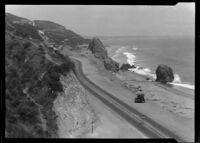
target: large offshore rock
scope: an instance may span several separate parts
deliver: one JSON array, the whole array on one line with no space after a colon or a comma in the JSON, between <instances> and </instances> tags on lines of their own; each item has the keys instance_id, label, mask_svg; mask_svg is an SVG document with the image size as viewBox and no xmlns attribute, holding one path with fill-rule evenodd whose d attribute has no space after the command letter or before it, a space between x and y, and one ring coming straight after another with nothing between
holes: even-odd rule
<instances>
[{"instance_id":1,"label":"large offshore rock","mask_svg":"<svg viewBox=\"0 0 200 143\"><path fill-rule=\"evenodd\" d=\"M166 65L161 64L157 67L156 72L156 77L157 75L156 81L163 82L161 83L172 82L174 80L174 76L172 68Z\"/></svg>"}]
</instances>

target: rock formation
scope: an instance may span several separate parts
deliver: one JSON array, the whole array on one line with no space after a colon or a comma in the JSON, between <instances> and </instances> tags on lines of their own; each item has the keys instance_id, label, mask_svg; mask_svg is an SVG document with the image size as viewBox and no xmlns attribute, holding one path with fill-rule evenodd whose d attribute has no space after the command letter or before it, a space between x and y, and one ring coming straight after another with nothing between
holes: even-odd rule
<instances>
[{"instance_id":1,"label":"rock formation","mask_svg":"<svg viewBox=\"0 0 200 143\"><path fill-rule=\"evenodd\" d=\"M97 38L93 38L91 42L88 47L89 50L93 53L95 57L99 59L104 63L104 67L108 70L110 71L117 72L119 69L119 63L116 62L109 57L108 56L107 51L102 42Z\"/></svg>"},{"instance_id":2,"label":"rock formation","mask_svg":"<svg viewBox=\"0 0 200 143\"><path fill-rule=\"evenodd\" d=\"M172 82L174 80L174 76L172 68L166 65L161 64L157 67L156 72L156 77L157 75L156 81L163 82L161 83Z\"/></svg>"},{"instance_id":3,"label":"rock formation","mask_svg":"<svg viewBox=\"0 0 200 143\"><path fill-rule=\"evenodd\" d=\"M110 57L106 58L104 61L104 65L106 69L111 71L115 72L119 71L119 64L111 59Z\"/></svg>"},{"instance_id":4,"label":"rock formation","mask_svg":"<svg viewBox=\"0 0 200 143\"><path fill-rule=\"evenodd\" d=\"M94 37L88 47L89 51L90 49L91 51L94 55L96 58L105 59L107 58L107 51L104 46L102 42L99 40L101 39L99 39L95 37L95 39Z\"/></svg>"},{"instance_id":5,"label":"rock formation","mask_svg":"<svg viewBox=\"0 0 200 143\"><path fill-rule=\"evenodd\" d=\"M129 69L132 68L136 68L133 64L131 67L131 65L127 63L128 64L122 64L122 67L121 65L120 70L124 71Z\"/></svg>"}]
</instances>

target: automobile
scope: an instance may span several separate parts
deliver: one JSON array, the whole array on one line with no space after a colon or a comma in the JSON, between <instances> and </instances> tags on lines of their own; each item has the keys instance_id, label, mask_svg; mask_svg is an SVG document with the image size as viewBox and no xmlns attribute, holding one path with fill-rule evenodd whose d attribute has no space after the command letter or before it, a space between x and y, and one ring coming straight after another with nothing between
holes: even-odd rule
<instances>
[{"instance_id":1,"label":"automobile","mask_svg":"<svg viewBox=\"0 0 200 143\"><path fill-rule=\"evenodd\" d=\"M144 94L142 93L140 94L136 94L138 95L135 99L135 103L145 103L145 101Z\"/></svg>"}]
</instances>

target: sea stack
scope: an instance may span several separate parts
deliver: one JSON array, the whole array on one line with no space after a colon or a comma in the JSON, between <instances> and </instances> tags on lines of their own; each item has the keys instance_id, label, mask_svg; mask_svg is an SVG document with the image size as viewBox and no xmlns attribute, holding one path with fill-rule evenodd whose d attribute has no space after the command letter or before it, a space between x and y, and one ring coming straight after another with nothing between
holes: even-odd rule
<instances>
[{"instance_id":1,"label":"sea stack","mask_svg":"<svg viewBox=\"0 0 200 143\"><path fill-rule=\"evenodd\" d=\"M114 72L115 72L119 71L119 63L116 62L109 57L108 56L107 51L104 45L103 44L100 40L101 39L94 37L96 38L93 38L88 47L88 51L89 50L95 55L93 56L99 59L104 63L104 67L108 70Z\"/></svg>"},{"instance_id":2,"label":"sea stack","mask_svg":"<svg viewBox=\"0 0 200 143\"><path fill-rule=\"evenodd\" d=\"M88 47L89 50L93 53L96 58L103 59L103 60L106 59L107 55L107 51L104 46L102 42L101 42L99 38L95 37L94 37L90 43Z\"/></svg>"},{"instance_id":3,"label":"sea stack","mask_svg":"<svg viewBox=\"0 0 200 143\"><path fill-rule=\"evenodd\" d=\"M156 72L156 77L157 75L156 81L163 82L161 83L172 82L174 80L174 76L172 68L166 65L161 64L157 67Z\"/></svg>"}]
</instances>

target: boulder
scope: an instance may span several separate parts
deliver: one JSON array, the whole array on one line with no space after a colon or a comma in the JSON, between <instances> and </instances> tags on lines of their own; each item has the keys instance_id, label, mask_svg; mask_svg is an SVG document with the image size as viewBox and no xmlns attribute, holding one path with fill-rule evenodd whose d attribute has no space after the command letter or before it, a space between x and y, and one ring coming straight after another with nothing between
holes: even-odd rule
<instances>
[{"instance_id":1,"label":"boulder","mask_svg":"<svg viewBox=\"0 0 200 143\"><path fill-rule=\"evenodd\" d=\"M172 68L166 65L161 64L157 67L156 72L156 77L157 75L156 81L163 82L161 83L172 82L174 80L174 76Z\"/></svg>"},{"instance_id":2,"label":"boulder","mask_svg":"<svg viewBox=\"0 0 200 143\"><path fill-rule=\"evenodd\" d=\"M131 67L131 65L127 63L128 64L122 64L122 67L121 65L120 70L124 71L129 69L132 68L136 68L133 64Z\"/></svg>"}]
</instances>

